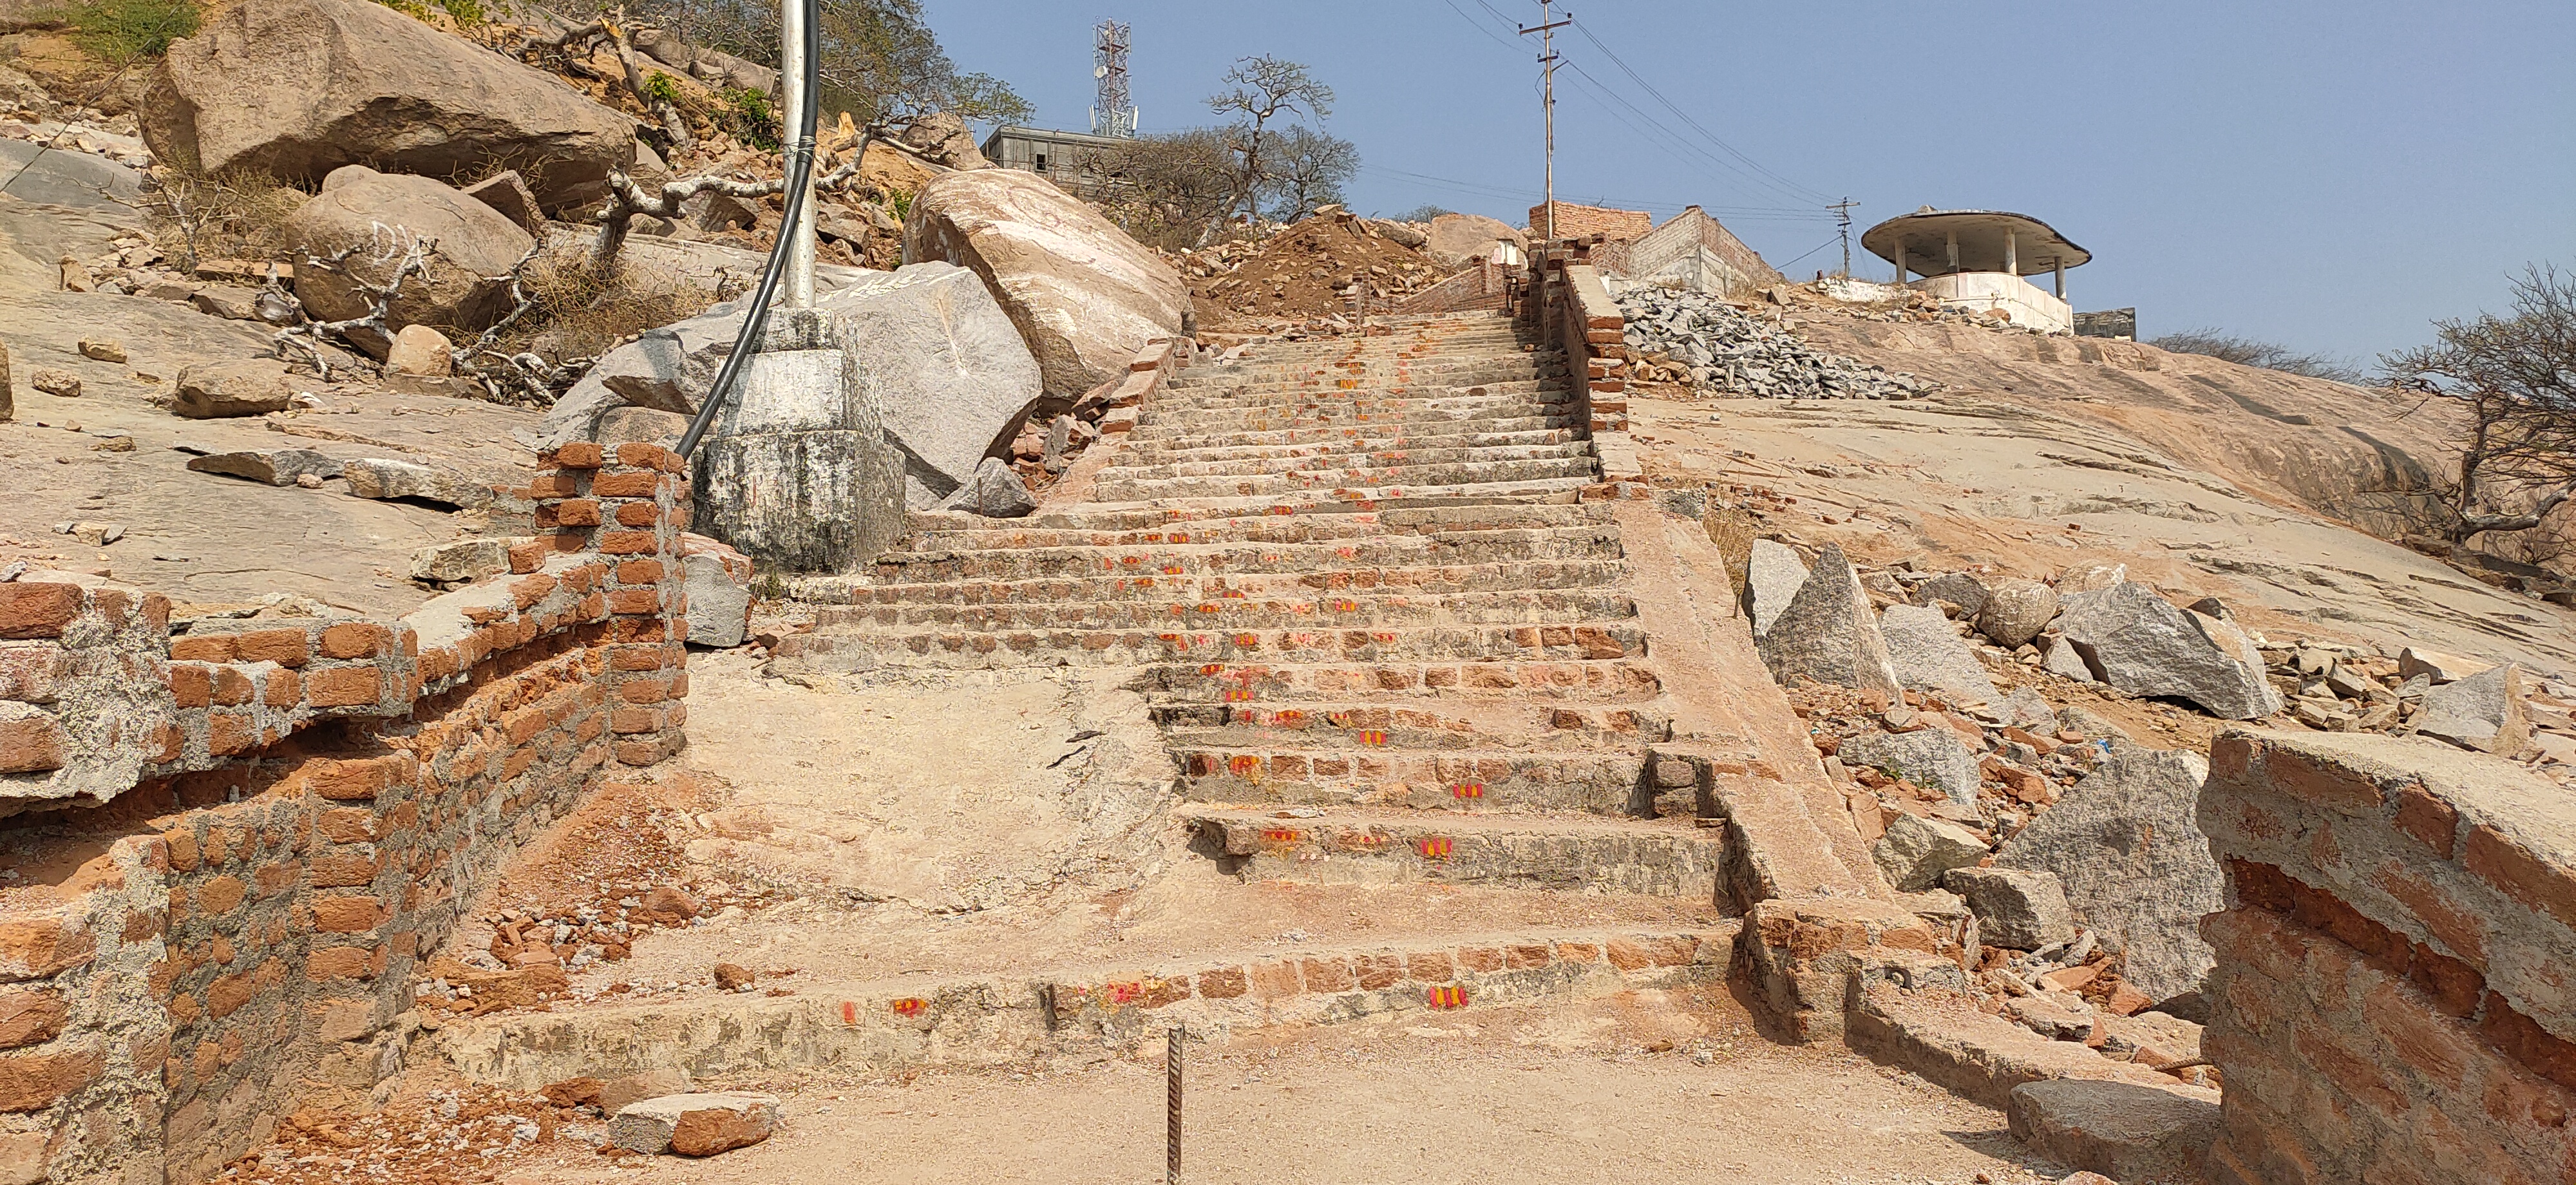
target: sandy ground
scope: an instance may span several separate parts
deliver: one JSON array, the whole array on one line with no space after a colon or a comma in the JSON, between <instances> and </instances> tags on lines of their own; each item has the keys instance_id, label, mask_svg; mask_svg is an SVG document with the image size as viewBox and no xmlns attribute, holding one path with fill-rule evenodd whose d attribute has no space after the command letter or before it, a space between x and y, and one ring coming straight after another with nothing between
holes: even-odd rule
<instances>
[{"instance_id":1,"label":"sandy ground","mask_svg":"<svg viewBox=\"0 0 2576 1185\"><path fill-rule=\"evenodd\" d=\"M1732 999L1639 993L1548 1010L1501 1010L1447 1025L1363 1024L1193 1049L1186 1076L1184 1180L1212 1185L1324 1185L1328 1183L1761 1182L1782 1185L1958 1185L2059 1180L2067 1171L2030 1157L2011 1141L2001 1114L1960 1100L1920 1079L1835 1050L1773 1047L1760 1039ZM1162 1048L1156 1041L1130 1058L1066 1059L1009 1073L927 1073L911 1081L830 1079L731 1084L780 1091L788 1125L768 1142L698 1163L669 1157L620 1162L562 1152L504 1170L502 1181L525 1185L601 1182L752 1183L1138 1182L1161 1179L1165 1114Z\"/></svg>"}]
</instances>

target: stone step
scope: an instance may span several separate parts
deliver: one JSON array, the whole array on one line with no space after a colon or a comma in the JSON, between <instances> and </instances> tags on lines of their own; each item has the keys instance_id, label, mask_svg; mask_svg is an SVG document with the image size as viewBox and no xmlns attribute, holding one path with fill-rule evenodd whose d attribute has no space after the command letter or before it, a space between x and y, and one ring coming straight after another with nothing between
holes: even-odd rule
<instances>
[{"instance_id":1,"label":"stone step","mask_svg":"<svg viewBox=\"0 0 2576 1185\"><path fill-rule=\"evenodd\" d=\"M1278 446L1321 443L1346 443L1368 450L1399 446L1413 439L1519 433L1578 432L1586 428L1574 415L1559 413L1533 414L1466 420L1434 419L1411 424L1381 421L1304 425L1229 431L1203 431L1183 421L1140 427L1130 435L1130 444L1159 451Z\"/></svg>"},{"instance_id":2,"label":"stone step","mask_svg":"<svg viewBox=\"0 0 2576 1185\"><path fill-rule=\"evenodd\" d=\"M1148 685L1171 701L1256 704L1291 703L1323 699L1426 702L1447 699L1489 700L1525 697L1555 704L1634 704L1653 699L1663 689L1653 670L1641 661L1607 660L1570 662L1504 661L1481 663L1370 663L1344 662L1231 664L1208 662L1162 664L1148 672Z\"/></svg>"},{"instance_id":3,"label":"stone step","mask_svg":"<svg viewBox=\"0 0 2576 1185\"><path fill-rule=\"evenodd\" d=\"M877 583L864 576L843 575L802 579L790 589L797 599L820 604L897 605L922 604L988 605L1119 601L1165 606L1176 601L1194 604L1238 592L1246 599L1270 599L1330 593L1420 595L1547 589L1604 588L1620 581L1625 569L1616 561L1559 560L1312 572L1167 577L1159 575L992 581L939 581L920 583Z\"/></svg>"},{"instance_id":4,"label":"stone step","mask_svg":"<svg viewBox=\"0 0 2576 1185\"><path fill-rule=\"evenodd\" d=\"M1528 663L1544 661L1642 657L1646 643L1642 632L1619 622L1568 626L1439 626L1360 629L1186 630L1029 630L1002 632L920 630L797 634L782 639L775 655L816 671L862 670L886 666L943 669L1001 669L1036 666L1145 666L1193 659L1206 664L1339 660L1357 662L1418 663L1443 661Z\"/></svg>"},{"instance_id":5,"label":"stone step","mask_svg":"<svg viewBox=\"0 0 2576 1185\"><path fill-rule=\"evenodd\" d=\"M1586 455L1541 459L1367 466L1228 476L1112 479L1105 476L1095 485L1096 496L1105 501L1146 501L1174 498L1252 497L1320 490L1332 491L1403 486L1458 486L1560 480L1579 486L1596 481L1600 471L1597 459Z\"/></svg>"},{"instance_id":6,"label":"stone step","mask_svg":"<svg viewBox=\"0 0 2576 1185\"><path fill-rule=\"evenodd\" d=\"M1334 430L1320 440L1247 445L1209 444L1177 447L1159 440L1132 440L1117 453L1120 464L1143 465L1189 461L1228 461L1302 457L1332 457L1348 453L1377 451L1378 443L1350 430ZM1514 432L1424 433L1404 436L1395 442L1396 447L1415 449L1462 449L1496 447L1519 447L1579 443L1579 437L1569 428Z\"/></svg>"},{"instance_id":7,"label":"stone step","mask_svg":"<svg viewBox=\"0 0 2576 1185\"><path fill-rule=\"evenodd\" d=\"M1494 529L1539 529L1570 526L1604 526L1614 521L1608 507L1596 503L1565 505L1530 504L1440 507L1372 513L1261 515L1173 522L1159 513L1034 515L1019 520L997 520L962 514L916 515L905 541L909 551L1092 547L1128 547L1168 544L1284 544L1336 542L1401 534L1431 535Z\"/></svg>"},{"instance_id":8,"label":"stone step","mask_svg":"<svg viewBox=\"0 0 2576 1185\"><path fill-rule=\"evenodd\" d=\"M1533 809L1634 817L1651 808L1652 788L1643 784L1644 756L1640 753L1537 753L1506 751L1360 751L1283 746L1190 748L1174 745L1171 750L1180 767L1183 798L1192 802L1258 807L1268 805L1347 805L1453 811Z\"/></svg>"},{"instance_id":9,"label":"stone step","mask_svg":"<svg viewBox=\"0 0 2576 1185\"><path fill-rule=\"evenodd\" d=\"M1687 897L1715 903L1727 852L1723 829L1697 826L1693 820L1619 820L1596 817L1444 812L1384 811L1267 812L1184 807L1175 816L1194 832L1190 850L1246 882L1278 880L1334 884L1432 883L1550 891Z\"/></svg>"},{"instance_id":10,"label":"stone step","mask_svg":"<svg viewBox=\"0 0 2576 1185\"><path fill-rule=\"evenodd\" d=\"M1307 543L1171 543L1101 548L1092 546L888 552L870 566L875 578L887 584L1117 575L1201 576L1314 572L1327 567L1391 568L1564 559L1615 559L1621 554L1617 531L1606 527L1578 525L1565 527L1484 529L1329 540Z\"/></svg>"},{"instance_id":11,"label":"stone step","mask_svg":"<svg viewBox=\"0 0 2576 1185\"><path fill-rule=\"evenodd\" d=\"M1325 628L1433 625L1539 625L1571 620L1616 620L1634 615L1634 605L1624 593L1613 590L1586 591L1524 590L1520 591L1426 595L1318 595L1301 598L1259 598L1229 593L1185 602L1129 600L1010 601L973 605L947 604L825 605L817 610L815 625L822 632L862 626L889 629L933 627L994 632L1036 629L1206 629Z\"/></svg>"},{"instance_id":12,"label":"stone step","mask_svg":"<svg viewBox=\"0 0 2576 1185\"><path fill-rule=\"evenodd\" d=\"M1594 476L1521 481L1465 481L1451 484L1303 489L1268 495L1195 496L1175 493L1112 505L1193 509L1206 513L1241 512L1267 508L1275 512L1322 511L1340 507L1368 512L1429 506L1578 501L1581 490L1600 483Z\"/></svg>"},{"instance_id":13,"label":"stone step","mask_svg":"<svg viewBox=\"0 0 2576 1185\"><path fill-rule=\"evenodd\" d=\"M1723 981L1740 923L1730 918L1698 925L1677 918L1669 925L1405 935L1362 943L1210 950L1153 962L1097 963L973 976L922 974L859 982L802 982L791 996L719 994L614 1004L555 1004L549 1009L452 1018L418 1048L468 1080L528 1092L574 1077L614 1078L680 1068L703 1080L824 1068L843 1073L914 1072L927 1065L1018 1067L1059 1052L1124 1047L1178 1025L1211 1034L1417 1015L1428 1021L1457 1011L1563 1001L1636 990L1676 990ZM1442 887L1442 892L1503 894L1501 890Z\"/></svg>"},{"instance_id":14,"label":"stone step","mask_svg":"<svg viewBox=\"0 0 2576 1185\"><path fill-rule=\"evenodd\" d=\"M1564 389L1548 389L1519 394L1471 394L1406 388L1340 392L1311 392L1275 400L1231 402L1207 407L1148 402L1139 418L1140 429L1181 421L1205 433L1231 429L1262 430L1306 421L1360 423L1438 423L1489 418L1563 413L1573 405L1577 395Z\"/></svg>"},{"instance_id":15,"label":"stone step","mask_svg":"<svg viewBox=\"0 0 2576 1185\"><path fill-rule=\"evenodd\" d=\"M1284 406L1324 398L1441 398L1465 396L1519 398L1554 395L1562 399L1571 386L1562 375L1549 376L1526 372L1473 372L1427 374L1410 369L1365 375L1320 376L1305 380L1286 380L1270 384L1234 384L1156 392L1151 404L1158 409L1218 410L1258 406Z\"/></svg>"},{"instance_id":16,"label":"stone step","mask_svg":"<svg viewBox=\"0 0 2576 1185\"><path fill-rule=\"evenodd\" d=\"M1187 477L1281 475L1310 471L1347 473L1412 465L1592 458L1592 446L1587 440L1529 445L1489 445L1453 448L1423 447L1417 441L1381 450L1266 458L1194 459L1112 464L1100 470L1098 481L1148 480ZM1135 460L1122 456L1122 463Z\"/></svg>"},{"instance_id":17,"label":"stone step","mask_svg":"<svg viewBox=\"0 0 2576 1185\"><path fill-rule=\"evenodd\" d=\"M1667 741L1673 726L1659 701L1611 707L1509 699L1372 700L1355 698L1249 702L1210 702L1157 694L1148 697L1150 718L1168 731L1187 731L1193 744L1244 747L1335 736L1326 746L1388 745L1412 749L1541 747L1573 741L1622 749Z\"/></svg>"}]
</instances>

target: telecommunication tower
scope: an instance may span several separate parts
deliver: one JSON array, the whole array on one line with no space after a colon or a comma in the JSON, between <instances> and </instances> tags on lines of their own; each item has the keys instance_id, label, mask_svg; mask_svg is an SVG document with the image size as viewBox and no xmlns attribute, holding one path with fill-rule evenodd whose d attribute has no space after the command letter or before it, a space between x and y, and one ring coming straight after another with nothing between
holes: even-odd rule
<instances>
[{"instance_id":1,"label":"telecommunication tower","mask_svg":"<svg viewBox=\"0 0 2576 1185\"><path fill-rule=\"evenodd\" d=\"M1096 100L1091 110L1091 131L1095 136L1133 138L1138 134L1139 113L1130 100L1127 58L1130 42L1130 26L1123 22L1104 20L1095 29L1095 77L1097 84Z\"/></svg>"}]
</instances>

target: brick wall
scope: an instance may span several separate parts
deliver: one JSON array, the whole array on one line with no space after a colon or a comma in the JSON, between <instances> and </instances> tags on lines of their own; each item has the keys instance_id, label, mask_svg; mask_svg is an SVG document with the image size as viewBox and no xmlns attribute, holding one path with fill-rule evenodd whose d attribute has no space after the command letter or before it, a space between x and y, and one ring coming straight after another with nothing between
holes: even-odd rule
<instances>
[{"instance_id":1,"label":"brick wall","mask_svg":"<svg viewBox=\"0 0 2576 1185\"><path fill-rule=\"evenodd\" d=\"M1578 244L1571 248L1542 249L1533 259L1528 281L1521 287L1516 315L1528 332L1566 351L1567 361L1585 396L1587 431L1625 431L1628 425L1625 386L1628 359L1624 336L1624 317L1586 258L1590 244Z\"/></svg>"},{"instance_id":2,"label":"brick wall","mask_svg":"<svg viewBox=\"0 0 2576 1185\"><path fill-rule=\"evenodd\" d=\"M1627 242L1642 238L1653 229L1652 215L1647 212L1556 202L1554 206L1554 238L1561 240L1598 236L1612 241ZM1533 237L1546 235L1549 229L1547 221L1549 204L1542 203L1529 208L1529 224Z\"/></svg>"},{"instance_id":3,"label":"brick wall","mask_svg":"<svg viewBox=\"0 0 2576 1185\"><path fill-rule=\"evenodd\" d=\"M2214 1179L2227 1185L2355 1181L2540 1183L2576 1178L2576 933L2576 823L2558 789L2506 762L2400 738L2233 731L2217 740L2199 818L2228 877L2228 907L2202 923L2217 955L2204 1051L2225 1074L2224 1133L2211 1158Z\"/></svg>"},{"instance_id":4,"label":"brick wall","mask_svg":"<svg viewBox=\"0 0 2576 1185\"><path fill-rule=\"evenodd\" d=\"M172 638L162 598L58 582L0 585L5 683L18 728L60 737L61 764L15 774L5 790L51 791L72 770L90 807L21 797L7 836L38 874L0 893L0 1181L200 1180L266 1137L276 1118L305 1101L356 1102L401 1065L416 969L510 853L616 769L657 763L684 745L685 615L676 553L688 503L677 457L654 446L566 446L529 488L541 534L512 548L512 571L435 599L397 622L348 617L201 622ZM514 974L513 990L541 991L560 974L540 965ZM88 707L108 683L120 689L114 712Z\"/></svg>"},{"instance_id":5,"label":"brick wall","mask_svg":"<svg viewBox=\"0 0 2576 1185\"><path fill-rule=\"evenodd\" d=\"M1489 258L1479 258L1473 264L1433 286L1405 298L1396 304L1395 312L1408 315L1447 313L1504 309L1521 269L1495 263Z\"/></svg>"}]
</instances>

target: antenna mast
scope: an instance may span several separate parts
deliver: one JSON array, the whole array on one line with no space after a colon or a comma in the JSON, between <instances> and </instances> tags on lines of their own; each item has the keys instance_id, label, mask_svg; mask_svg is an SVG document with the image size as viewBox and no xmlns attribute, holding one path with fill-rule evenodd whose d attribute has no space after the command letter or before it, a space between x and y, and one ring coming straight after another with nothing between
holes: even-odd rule
<instances>
[{"instance_id":1,"label":"antenna mast","mask_svg":"<svg viewBox=\"0 0 2576 1185\"><path fill-rule=\"evenodd\" d=\"M1095 103L1091 111L1092 135L1119 138L1133 138L1138 134L1139 111L1131 104L1127 60L1130 43L1130 26L1122 21L1104 20L1095 29L1095 76L1097 87Z\"/></svg>"}]
</instances>

